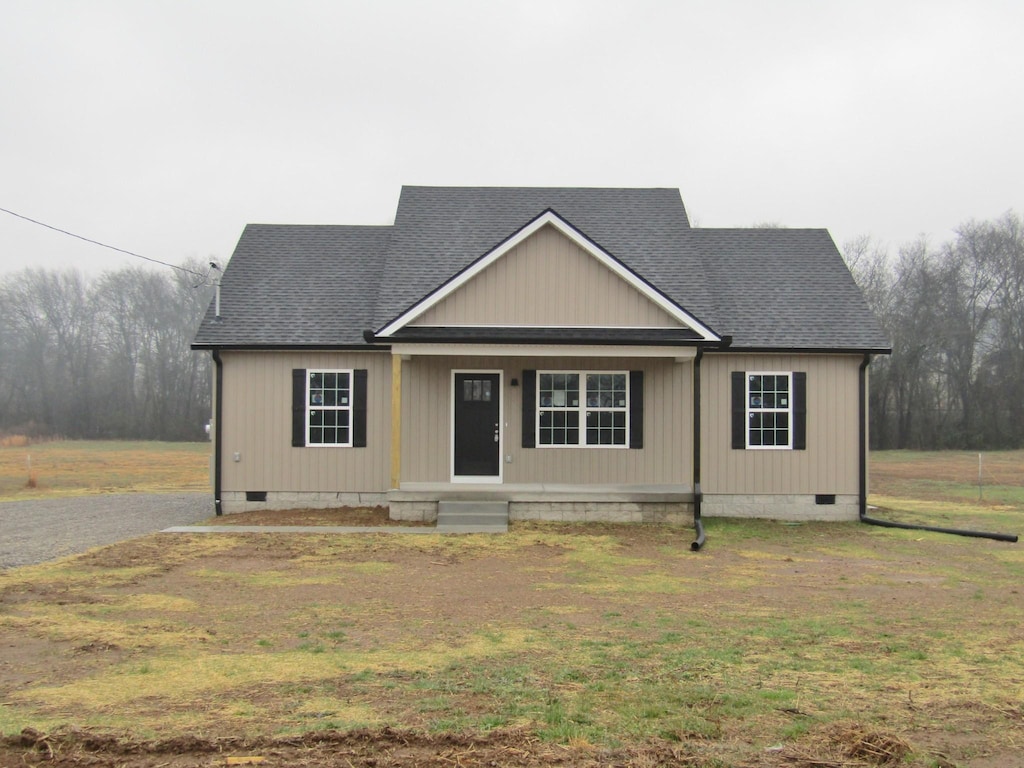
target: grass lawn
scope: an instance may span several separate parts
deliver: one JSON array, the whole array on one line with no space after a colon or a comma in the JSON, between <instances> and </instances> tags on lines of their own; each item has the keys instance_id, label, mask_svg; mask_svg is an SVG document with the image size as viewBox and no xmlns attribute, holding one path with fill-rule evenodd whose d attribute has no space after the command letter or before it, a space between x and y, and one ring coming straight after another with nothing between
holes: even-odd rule
<instances>
[{"instance_id":1,"label":"grass lawn","mask_svg":"<svg viewBox=\"0 0 1024 768\"><path fill-rule=\"evenodd\" d=\"M0 765L28 762L135 766L217 764L207 751L308 765L455 765L932 766L1019 766L1024 734L1024 552L1020 545L849 524L794 524L709 519L707 548L692 554L690 528L621 525L517 524L504 536L160 534L47 564L0 573L0 734L35 729L0 748ZM1019 533L1024 517L1010 487L978 506L956 494L902 498L894 490L908 480L910 456L884 454L873 465L873 483L894 518ZM948 455L914 457L922 482L934 461L940 479L949 478ZM1006 455L1008 468L1024 456Z\"/></svg>"},{"instance_id":2,"label":"grass lawn","mask_svg":"<svg viewBox=\"0 0 1024 768\"><path fill-rule=\"evenodd\" d=\"M34 444L0 445L0 501L95 493L186 491L204 491L209 489L211 443L175 443L132 441L53 441Z\"/></svg>"}]
</instances>

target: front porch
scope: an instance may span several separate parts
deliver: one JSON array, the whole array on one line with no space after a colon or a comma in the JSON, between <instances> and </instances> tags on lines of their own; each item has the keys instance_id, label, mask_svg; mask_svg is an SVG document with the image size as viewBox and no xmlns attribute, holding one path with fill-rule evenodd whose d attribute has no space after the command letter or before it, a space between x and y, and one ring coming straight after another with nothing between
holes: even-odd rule
<instances>
[{"instance_id":1,"label":"front porch","mask_svg":"<svg viewBox=\"0 0 1024 768\"><path fill-rule=\"evenodd\" d=\"M508 501L509 520L538 520L568 522L667 523L693 525L693 489L686 485L668 484L634 484L576 485L551 483L473 484L436 482L407 482L387 493L390 518L397 520L432 522L437 519L438 503L442 501Z\"/></svg>"}]
</instances>

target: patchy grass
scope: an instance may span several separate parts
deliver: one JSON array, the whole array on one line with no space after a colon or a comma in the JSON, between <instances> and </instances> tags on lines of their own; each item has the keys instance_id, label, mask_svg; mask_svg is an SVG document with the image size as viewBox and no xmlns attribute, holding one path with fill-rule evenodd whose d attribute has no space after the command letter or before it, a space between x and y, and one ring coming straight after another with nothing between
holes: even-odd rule
<instances>
[{"instance_id":1,"label":"patchy grass","mask_svg":"<svg viewBox=\"0 0 1024 768\"><path fill-rule=\"evenodd\" d=\"M886 451L872 453L871 458L869 503L879 509L872 514L905 522L943 527L1016 534L1024 532L1024 451L985 452L981 454L981 481L979 485L979 454L964 452L934 452Z\"/></svg>"},{"instance_id":2,"label":"patchy grass","mask_svg":"<svg viewBox=\"0 0 1024 768\"><path fill-rule=\"evenodd\" d=\"M0 500L26 499L97 493L192 491L208 490L211 445L207 443L177 443L102 441L55 441L36 444L0 446Z\"/></svg>"},{"instance_id":3,"label":"patchy grass","mask_svg":"<svg viewBox=\"0 0 1024 768\"><path fill-rule=\"evenodd\" d=\"M1011 507L1019 510L1024 508L1024 451L964 452L877 451L872 453L870 459L870 478L871 492L882 497L922 501L932 501L961 504L988 508Z\"/></svg>"},{"instance_id":4,"label":"patchy grass","mask_svg":"<svg viewBox=\"0 0 1024 768\"><path fill-rule=\"evenodd\" d=\"M691 530L669 526L515 524L506 536L156 535L51 563L0 573L0 733L88 728L137 740L202 737L222 746L228 738L269 740L376 729L366 743L382 745L398 729L404 744L470 734L492 739L488 759L500 765L560 744L543 762L588 765L608 764L722 766L1008 765L1017 759L1024 732L1024 550L1020 545L858 525L708 519L706 550L690 553ZM874 501L908 522L1015 531L1022 519L1011 484L1000 502L969 504L959 495L911 498L896 495L900 484L952 477L953 456L883 455L873 470ZM423 750L412 764L471 764L472 753ZM132 764L126 751L102 764ZM344 765L325 756L316 765ZM1005 456L1007 468L1024 455Z\"/></svg>"},{"instance_id":5,"label":"patchy grass","mask_svg":"<svg viewBox=\"0 0 1024 768\"><path fill-rule=\"evenodd\" d=\"M774 744L800 751L837 728L881 729L884 737L914 746L907 764L930 765L930 754L1012 749L1024 736L1024 648L1021 550L1011 545L842 524L783 525L758 521L707 520L709 547L699 555L687 552L692 531L669 527L518 524L507 536L327 537L164 535L142 539L0 577L0 640L9 663L0 667L0 729L86 727L148 738L187 733L243 735L250 738L385 726L432 734L524 729L546 742L617 749L655 743L699 744L719 764L756 764Z\"/></svg>"}]
</instances>

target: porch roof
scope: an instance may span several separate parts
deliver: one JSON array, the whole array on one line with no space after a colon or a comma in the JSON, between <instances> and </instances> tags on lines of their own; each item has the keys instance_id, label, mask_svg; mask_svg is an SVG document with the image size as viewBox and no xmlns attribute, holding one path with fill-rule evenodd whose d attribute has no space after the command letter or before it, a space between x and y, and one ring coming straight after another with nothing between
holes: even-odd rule
<instances>
[{"instance_id":1,"label":"porch roof","mask_svg":"<svg viewBox=\"0 0 1024 768\"><path fill-rule=\"evenodd\" d=\"M570 345L575 344L591 344L691 346L701 340L700 335L688 328L606 328L584 327L498 327L463 326L433 327L407 326L382 342L389 343L409 343L540 344Z\"/></svg>"}]
</instances>

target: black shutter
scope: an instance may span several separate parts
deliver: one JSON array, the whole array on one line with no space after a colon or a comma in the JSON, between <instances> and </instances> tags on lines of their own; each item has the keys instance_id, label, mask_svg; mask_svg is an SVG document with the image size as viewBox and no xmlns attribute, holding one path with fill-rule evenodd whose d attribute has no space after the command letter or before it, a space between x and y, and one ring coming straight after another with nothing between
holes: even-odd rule
<instances>
[{"instance_id":1,"label":"black shutter","mask_svg":"<svg viewBox=\"0 0 1024 768\"><path fill-rule=\"evenodd\" d=\"M367 447L367 385L368 371L364 369L355 369L353 373L353 394L352 417L353 421L352 428L352 447Z\"/></svg>"},{"instance_id":2,"label":"black shutter","mask_svg":"<svg viewBox=\"0 0 1024 768\"><path fill-rule=\"evenodd\" d=\"M629 449L639 449L643 448L644 433L643 428L644 424L644 392L643 388L644 374L642 370L629 371Z\"/></svg>"},{"instance_id":3,"label":"black shutter","mask_svg":"<svg viewBox=\"0 0 1024 768\"><path fill-rule=\"evenodd\" d=\"M306 396L306 369L293 369L292 374L292 447L305 447L306 425L306 406L305 402Z\"/></svg>"},{"instance_id":4,"label":"black shutter","mask_svg":"<svg viewBox=\"0 0 1024 768\"><path fill-rule=\"evenodd\" d=\"M792 373L793 385L793 450L806 450L806 417L807 413L806 404L806 372L796 372Z\"/></svg>"},{"instance_id":5,"label":"black shutter","mask_svg":"<svg viewBox=\"0 0 1024 768\"><path fill-rule=\"evenodd\" d=\"M522 448L536 448L535 426L536 422L536 370L523 370L522 375Z\"/></svg>"},{"instance_id":6,"label":"black shutter","mask_svg":"<svg viewBox=\"0 0 1024 768\"><path fill-rule=\"evenodd\" d=\"M746 411L746 373L742 371L733 371L731 375L731 399L732 421L731 425L733 449L745 449L747 437L746 432L747 428Z\"/></svg>"}]
</instances>

